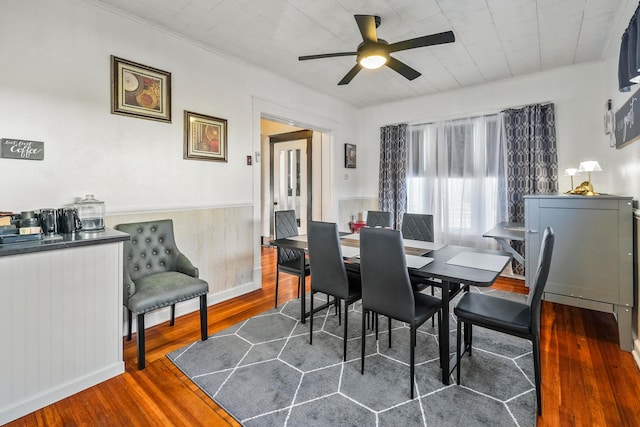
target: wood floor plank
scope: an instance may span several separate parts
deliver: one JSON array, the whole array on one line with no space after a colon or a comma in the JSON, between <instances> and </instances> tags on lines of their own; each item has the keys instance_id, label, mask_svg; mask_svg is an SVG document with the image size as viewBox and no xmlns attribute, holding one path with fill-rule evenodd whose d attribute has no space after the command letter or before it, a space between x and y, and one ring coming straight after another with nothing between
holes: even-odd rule
<instances>
[{"instance_id":1,"label":"wood floor plank","mask_svg":"<svg viewBox=\"0 0 640 427\"><path fill-rule=\"evenodd\" d=\"M556 304L544 301L541 323L541 347L543 416L538 418L538 427L573 426L640 426L640 372L631 354L620 350L618 343L617 326L613 315ZM126 369L125 373L14 421L6 426L144 426L239 426L237 422L203 392L166 358L166 354L199 339L199 314L195 312L177 318L172 328L166 322L146 330L147 353L145 370L138 372L135 338L131 341L123 340L123 353ZM209 334L215 333L273 307L275 284L275 249L262 248L263 288L211 307L208 311ZM278 301L284 302L297 296L297 279L293 276L281 274ZM521 280L501 277L494 287L505 291L527 293L527 289Z\"/></svg>"}]
</instances>

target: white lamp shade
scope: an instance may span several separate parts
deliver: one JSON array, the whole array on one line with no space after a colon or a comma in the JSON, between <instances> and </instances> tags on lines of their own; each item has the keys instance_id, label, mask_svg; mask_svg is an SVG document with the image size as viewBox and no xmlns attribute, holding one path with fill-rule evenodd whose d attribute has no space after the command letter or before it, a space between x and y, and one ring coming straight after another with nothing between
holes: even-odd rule
<instances>
[{"instance_id":1,"label":"white lamp shade","mask_svg":"<svg viewBox=\"0 0 640 427\"><path fill-rule=\"evenodd\" d=\"M602 171L601 167L597 161L585 161L580 163L579 167L577 172L593 172Z\"/></svg>"},{"instance_id":2,"label":"white lamp shade","mask_svg":"<svg viewBox=\"0 0 640 427\"><path fill-rule=\"evenodd\" d=\"M575 176L578 171L578 169L576 168L569 168L565 169L565 175L570 176Z\"/></svg>"}]
</instances>

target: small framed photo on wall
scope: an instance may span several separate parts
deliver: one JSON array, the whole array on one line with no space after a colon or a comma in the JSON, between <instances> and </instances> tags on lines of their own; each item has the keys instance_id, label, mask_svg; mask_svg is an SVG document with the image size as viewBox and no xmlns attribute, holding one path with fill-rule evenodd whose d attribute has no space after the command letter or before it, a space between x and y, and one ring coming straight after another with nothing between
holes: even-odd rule
<instances>
[{"instance_id":1,"label":"small framed photo on wall","mask_svg":"<svg viewBox=\"0 0 640 427\"><path fill-rule=\"evenodd\" d=\"M188 111L184 111L184 159L206 160L227 162L227 120Z\"/></svg>"},{"instance_id":2,"label":"small framed photo on wall","mask_svg":"<svg viewBox=\"0 0 640 427\"><path fill-rule=\"evenodd\" d=\"M111 113L115 114L160 121L171 122L171 73L120 58L111 55Z\"/></svg>"},{"instance_id":3,"label":"small framed photo on wall","mask_svg":"<svg viewBox=\"0 0 640 427\"><path fill-rule=\"evenodd\" d=\"M345 145L345 168L356 168L356 145L347 143Z\"/></svg>"}]
</instances>

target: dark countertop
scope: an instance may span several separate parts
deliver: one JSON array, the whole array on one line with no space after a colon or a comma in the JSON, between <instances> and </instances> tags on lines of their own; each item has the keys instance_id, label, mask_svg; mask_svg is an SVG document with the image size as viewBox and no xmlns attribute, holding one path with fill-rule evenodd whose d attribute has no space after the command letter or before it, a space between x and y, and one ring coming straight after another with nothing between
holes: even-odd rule
<instances>
[{"instance_id":1,"label":"dark countertop","mask_svg":"<svg viewBox=\"0 0 640 427\"><path fill-rule=\"evenodd\" d=\"M47 239L23 242L0 244L0 257L5 256L64 249L85 246L87 246L126 241L130 239L129 234L108 228L104 230L89 232L78 232L71 234L58 234L62 239L50 240Z\"/></svg>"}]
</instances>

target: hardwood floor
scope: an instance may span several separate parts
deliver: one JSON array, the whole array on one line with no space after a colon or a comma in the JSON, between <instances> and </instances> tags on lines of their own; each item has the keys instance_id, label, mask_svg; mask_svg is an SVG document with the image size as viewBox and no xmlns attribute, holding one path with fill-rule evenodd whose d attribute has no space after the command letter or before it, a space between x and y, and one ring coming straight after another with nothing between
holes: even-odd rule
<instances>
[{"instance_id":1,"label":"hardwood floor","mask_svg":"<svg viewBox=\"0 0 640 427\"><path fill-rule=\"evenodd\" d=\"M541 335L543 386L543 416L538 418L538 426L640 426L640 372L631 354L620 350L618 344L616 324L613 315L544 302ZM169 322L147 329L147 368L138 372L135 339L124 342L125 373L12 422L8 426L161 426L239 425L180 372L164 355L199 339L199 314L195 312L177 319L174 327L168 327ZM262 252L263 282L262 289L209 308L209 334L214 333L234 324L273 307L275 280L275 250L264 248ZM282 274L278 301L283 302L296 296L297 286L295 277ZM502 278L493 286L503 290L526 293L526 289L520 280Z\"/></svg>"}]
</instances>

